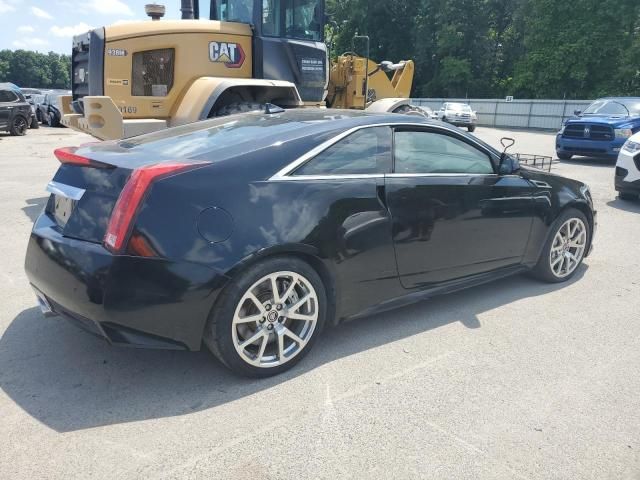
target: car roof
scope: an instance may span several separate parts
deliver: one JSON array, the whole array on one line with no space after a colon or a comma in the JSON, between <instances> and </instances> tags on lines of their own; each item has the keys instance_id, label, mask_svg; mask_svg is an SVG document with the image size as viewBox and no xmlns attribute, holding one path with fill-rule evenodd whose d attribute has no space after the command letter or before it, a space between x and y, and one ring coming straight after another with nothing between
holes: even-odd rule
<instances>
[{"instance_id":1,"label":"car roof","mask_svg":"<svg viewBox=\"0 0 640 480\"><path fill-rule=\"evenodd\" d=\"M12 83L8 82L2 82L4 83L0 83L0 89L5 90L9 90L16 91L20 92L20 88L16 85Z\"/></svg>"},{"instance_id":2,"label":"car roof","mask_svg":"<svg viewBox=\"0 0 640 480\"><path fill-rule=\"evenodd\" d=\"M141 162L153 158L207 159L215 158L217 162L227 159L239 157L258 150L276 148L284 143L305 145L304 149L308 150L328 139L354 128L366 126L405 124L443 125L422 116L387 113L370 113L354 110L340 110L317 108L300 108L270 114L255 112L219 117L167 129L156 132L113 142L104 142L98 145L88 147L85 152L89 157L97 160L107 154L113 162L111 155L116 153L139 156Z\"/></svg>"},{"instance_id":3,"label":"car roof","mask_svg":"<svg viewBox=\"0 0 640 480\"><path fill-rule=\"evenodd\" d=\"M251 144L256 148L269 145L278 140L294 140L306 137L312 137L333 132L337 133L361 126L384 124L436 124L432 119L418 115L408 115L393 113L372 113L356 110L313 108L298 108L270 114L254 112L215 118L145 135L129 140L124 140L122 143L140 145L147 144L172 137L185 136L212 129L217 129L225 125L232 127L236 125L251 127L260 127L256 135L241 142Z\"/></svg>"}]
</instances>

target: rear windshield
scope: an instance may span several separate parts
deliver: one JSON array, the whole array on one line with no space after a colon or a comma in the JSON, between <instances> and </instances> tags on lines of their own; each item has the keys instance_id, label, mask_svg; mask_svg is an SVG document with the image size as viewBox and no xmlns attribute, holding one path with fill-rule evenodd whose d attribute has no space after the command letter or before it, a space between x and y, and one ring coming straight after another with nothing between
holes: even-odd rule
<instances>
[{"instance_id":1,"label":"rear windshield","mask_svg":"<svg viewBox=\"0 0 640 480\"><path fill-rule=\"evenodd\" d=\"M182 158L188 158L215 150L219 150L245 143L252 144L271 137L285 138L286 134L309 126L302 122L293 122L279 115L249 114L240 115L217 118L160 131L119 142L119 146L165 157Z\"/></svg>"}]
</instances>

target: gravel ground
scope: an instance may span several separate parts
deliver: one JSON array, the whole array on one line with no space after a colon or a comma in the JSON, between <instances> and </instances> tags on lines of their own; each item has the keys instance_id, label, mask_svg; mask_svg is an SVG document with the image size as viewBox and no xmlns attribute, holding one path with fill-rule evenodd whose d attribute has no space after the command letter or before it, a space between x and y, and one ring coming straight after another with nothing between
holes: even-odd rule
<instances>
[{"instance_id":1,"label":"gravel ground","mask_svg":"<svg viewBox=\"0 0 640 480\"><path fill-rule=\"evenodd\" d=\"M91 138L65 129L42 128L19 139L0 134L0 288L4 291L0 305L0 479L135 478L240 478L281 479L325 478L544 479L640 479L640 259L640 205L615 199L612 162L574 161L554 164L554 171L589 183L600 215L595 251L570 283L547 285L519 276L350 323L327 332L308 357L292 371L271 380L251 381L232 376L205 351L199 353L146 351L112 348L61 320L42 319L22 268L30 226L47 198L43 188L58 166L51 153L54 147L83 143ZM518 140L512 151L553 155L553 134L478 129L475 134L496 146L505 134Z\"/></svg>"}]
</instances>

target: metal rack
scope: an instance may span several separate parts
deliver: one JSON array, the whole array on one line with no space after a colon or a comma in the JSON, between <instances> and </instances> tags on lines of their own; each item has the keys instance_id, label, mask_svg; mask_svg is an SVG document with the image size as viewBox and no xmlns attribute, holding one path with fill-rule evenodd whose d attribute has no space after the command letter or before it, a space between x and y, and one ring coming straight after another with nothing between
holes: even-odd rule
<instances>
[{"instance_id":1,"label":"metal rack","mask_svg":"<svg viewBox=\"0 0 640 480\"><path fill-rule=\"evenodd\" d=\"M553 161L552 157L548 156L529 154L515 153L511 155L516 158L521 164L540 169L546 171L550 172Z\"/></svg>"}]
</instances>

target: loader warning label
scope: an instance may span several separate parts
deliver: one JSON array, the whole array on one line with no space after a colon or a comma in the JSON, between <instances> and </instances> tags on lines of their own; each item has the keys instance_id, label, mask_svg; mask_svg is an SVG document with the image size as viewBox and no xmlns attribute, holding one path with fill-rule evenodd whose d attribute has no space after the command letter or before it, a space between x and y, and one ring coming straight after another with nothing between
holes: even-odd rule
<instances>
[{"instance_id":1,"label":"loader warning label","mask_svg":"<svg viewBox=\"0 0 640 480\"><path fill-rule=\"evenodd\" d=\"M297 60L303 81L307 86L320 87L324 87L326 80L326 59L322 58L315 58L306 56L298 55Z\"/></svg>"},{"instance_id":2,"label":"loader warning label","mask_svg":"<svg viewBox=\"0 0 640 480\"><path fill-rule=\"evenodd\" d=\"M245 54L240 44L229 42L218 42L214 41L209 43L209 57L211 62L218 63L223 63L228 68L240 68L244 62Z\"/></svg>"},{"instance_id":3,"label":"loader warning label","mask_svg":"<svg viewBox=\"0 0 640 480\"><path fill-rule=\"evenodd\" d=\"M127 79L116 79L108 78L107 81L107 85L112 86L125 86L129 85L129 80Z\"/></svg>"}]
</instances>

